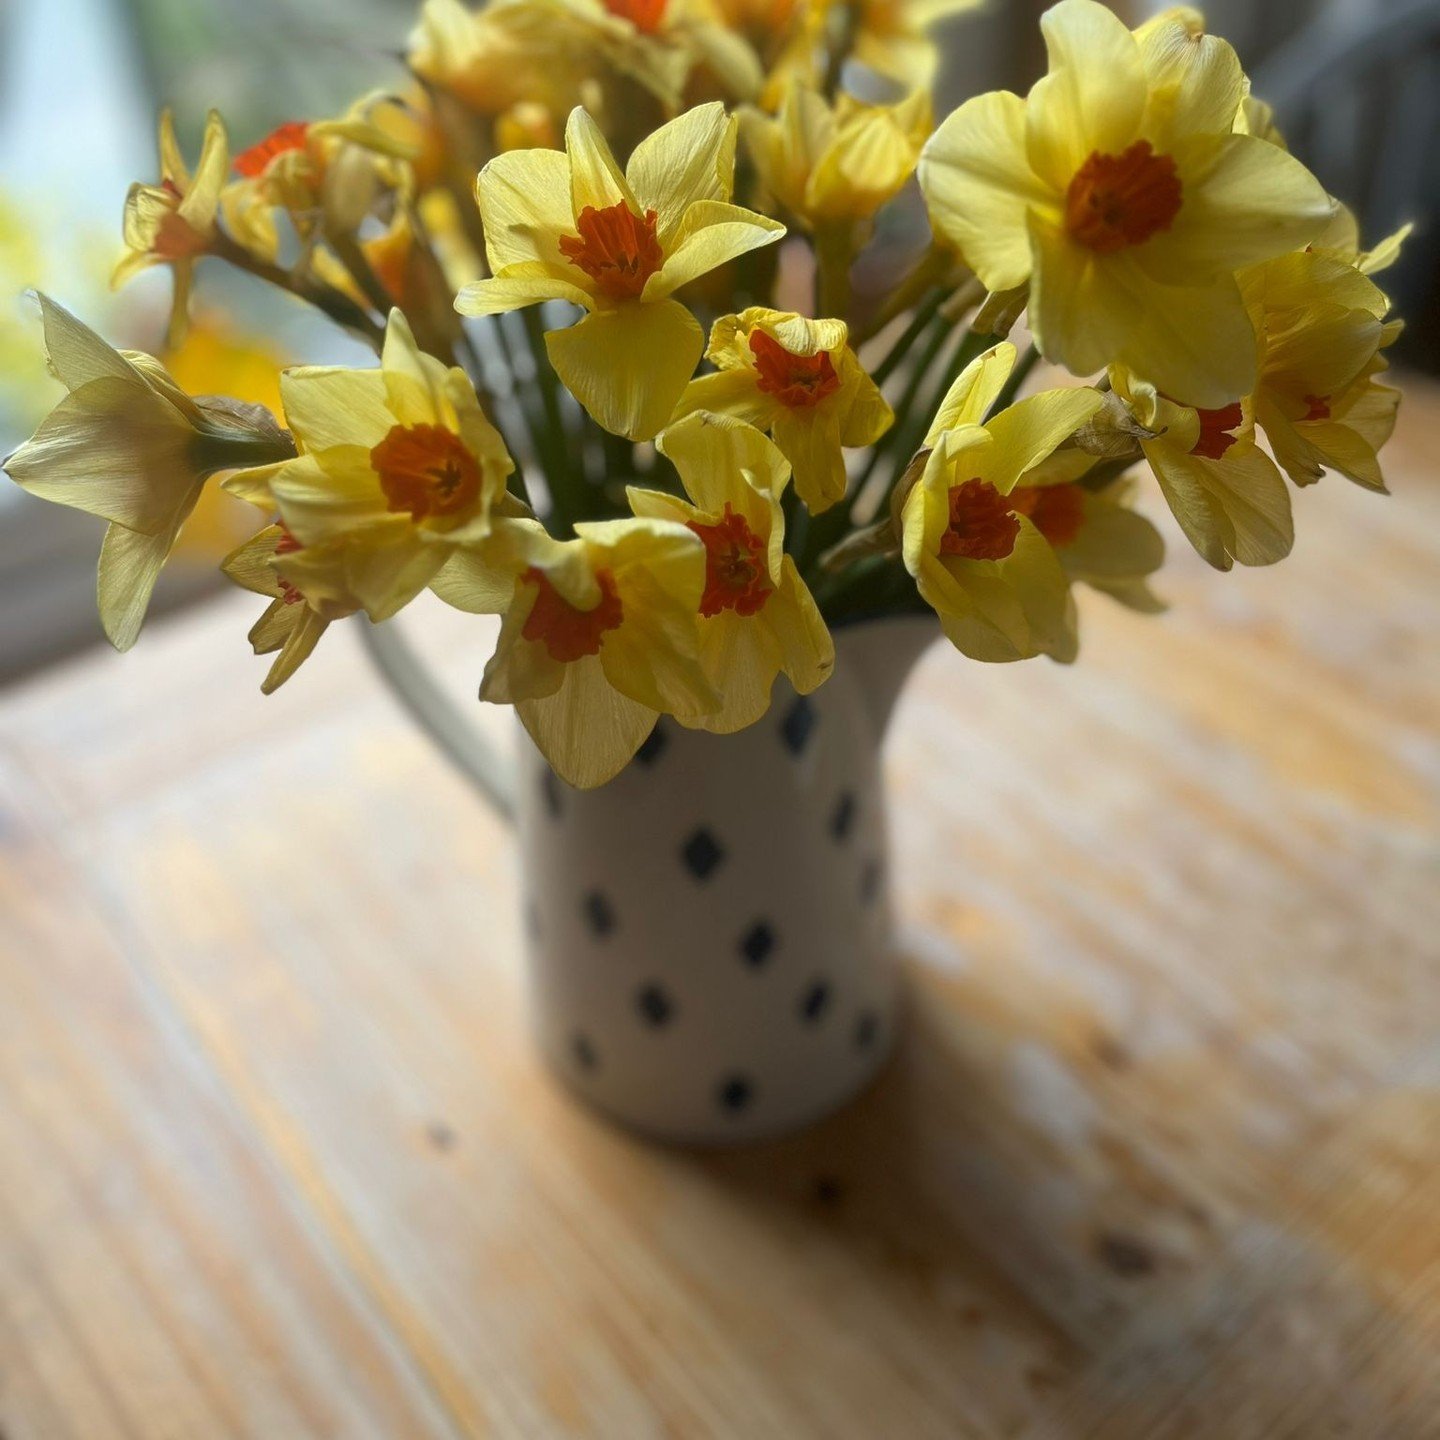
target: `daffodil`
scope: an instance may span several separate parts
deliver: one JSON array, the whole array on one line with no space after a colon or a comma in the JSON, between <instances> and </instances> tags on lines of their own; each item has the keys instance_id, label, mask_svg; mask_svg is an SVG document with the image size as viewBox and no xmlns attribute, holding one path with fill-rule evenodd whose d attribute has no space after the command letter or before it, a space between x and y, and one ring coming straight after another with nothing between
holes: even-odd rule
<instances>
[{"instance_id":1,"label":"daffodil","mask_svg":"<svg viewBox=\"0 0 1440 1440\"><path fill-rule=\"evenodd\" d=\"M307 367L286 371L280 380L285 411L302 453L285 463L239 473L224 482L226 490L276 513L304 550L343 542L347 591L377 622L394 614L429 584L455 547L478 543L488 537L513 464L499 435L482 410L467 376L420 351L402 314L392 310L379 370Z\"/></svg>"},{"instance_id":2,"label":"daffodil","mask_svg":"<svg viewBox=\"0 0 1440 1440\"><path fill-rule=\"evenodd\" d=\"M1256 371L1255 340L1235 272L1304 245L1322 232L1333 205L1313 176L1283 149L1232 128L1246 82L1232 48L1172 15L1151 23L1137 36L1097 0L1062 0L1042 17L1051 68L1025 98L998 91L971 99L944 121L926 147L918 169L935 230L958 246L983 283L995 292L1030 283L1030 322L1044 355L1083 376L1122 363L1188 405L1221 407L1253 389Z\"/></svg>"},{"instance_id":3,"label":"daffodil","mask_svg":"<svg viewBox=\"0 0 1440 1440\"><path fill-rule=\"evenodd\" d=\"M932 123L929 95L919 89L895 105L869 104L843 93L833 108L817 89L798 81L787 88L776 117L751 109L740 112L744 136L765 189L806 227L816 231L868 222L884 204L896 195L913 172Z\"/></svg>"},{"instance_id":4,"label":"daffodil","mask_svg":"<svg viewBox=\"0 0 1440 1440\"><path fill-rule=\"evenodd\" d=\"M784 523L780 500L791 470L780 451L754 427L732 417L699 412L669 427L656 443L678 470L688 501L662 492L632 488L627 493L634 514L651 519L677 521L702 540L705 554L705 585L698 601L698 655L703 675L722 700L719 710L674 711L682 724L726 735L754 723L768 709L773 681L783 672L798 693L810 693L830 675L834 661L834 644L793 559L784 553Z\"/></svg>"},{"instance_id":5,"label":"daffodil","mask_svg":"<svg viewBox=\"0 0 1440 1440\"><path fill-rule=\"evenodd\" d=\"M881 75L909 87L930 86L938 67L939 51L930 34L935 25L948 18L980 8L985 0L845 0L853 6L854 41L851 53L854 60ZM833 0L830 8L840 8Z\"/></svg>"},{"instance_id":6,"label":"daffodil","mask_svg":"<svg viewBox=\"0 0 1440 1440\"><path fill-rule=\"evenodd\" d=\"M819 514L844 496L847 482L842 446L869 446L888 429L894 417L889 406L848 345L848 327L841 320L810 320L795 314L757 307L718 320L712 329L707 356L718 370L691 381L681 401L676 418L703 410L735 415L769 433L793 469L797 493L811 511Z\"/></svg>"},{"instance_id":7,"label":"daffodil","mask_svg":"<svg viewBox=\"0 0 1440 1440\"><path fill-rule=\"evenodd\" d=\"M36 495L101 517L110 522L99 556L98 605L106 634L117 649L129 649L137 637L160 570L211 474L240 466L269 463L295 453L292 441L264 408L214 397L191 397L179 388L160 363L147 355L116 350L43 294L40 298L48 363L69 392L32 435L3 465L18 485Z\"/></svg>"},{"instance_id":8,"label":"daffodil","mask_svg":"<svg viewBox=\"0 0 1440 1440\"><path fill-rule=\"evenodd\" d=\"M1011 492L1099 409L1103 398L1092 388L1072 388L1042 392L983 420L999 395L1014 364L1015 349L1006 341L970 364L951 387L925 440L925 467L901 503L903 561L924 600L937 612L944 633L963 652L979 660L1008 661L1045 653L1060 661L1073 660L1077 645L1069 579L1056 553L1084 514L1075 515L1076 496L1016 499Z\"/></svg>"},{"instance_id":9,"label":"daffodil","mask_svg":"<svg viewBox=\"0 0 1440 1440\"><path fill-rule=\"evenodd\" d=\"M1122 366L1112 366L1109 375L1114 392L1130 407L1143 430L1139 445L1173 514L1196 551L1215 568L1228 571L1235 562L1251 566L1272 564L1289 554L1294 538L1291 501L1284 479L1274 462L1256 443L1253 402L1248 398L1211 410L1180 405Z\"/></svg>"},{"instance_id":10,"label":"daffodil","mask_svg":"<svg viewBox=\"0 0 1440 1440\"><path fill-rule=\"evenodd\" d=\"M195 262L212 248L216 233L215 220L228 166L228 142L221 117L213 109L207 116L201 150L193 176L185 163L176 138L172 113L166 108L159 121L160 183L153 185L137 183L131 186L125 202L123 229L125 252L113 272L112 284L118 287L139 271L159 263L171 266L174 288L169 341L175 345L184 334Z\"/></svg>"},{"instance_id":11,"label":"daffodil","mask_svg":"<svg viewBox=\"0 0 1440 1440\"><path fill-rule=\"evenodd\" d=\"M559 542L532 521L506 521L482 548L457 553L436 581L436 594L456 607L485 613L504 609L501 632L481 685L481 699L514 705L522 723L556 772L570 784L587 789L607 782L629 762L663 712L695 717L718 709L720 699L705 677L697 655L699 610L706 587L706 548L695 533L675 521L636 518L576 525L576 538Z\"/></svg>"},{"instance_id":12,"label":"daffodil","mask_svg":"<svg viewBox=\"0 0 1440 1440\"><path fill-rule=\"evenodd\" d=\"M1400 393L1376 379L1388 368L1382 351L1399 335L1399 322L1387 322L1388 299L1360 269L1330 253L1315 251L1286 256L1249 271L1241 278L1260 341L1259 378L1253 400L1254 413L1281 467L1298 486L1315 482L1328 467L1367 488L1385 491L1378 453L1393 431Z\"/></svg>"},{"instance_id":13,"label":"daffodil","mask_svg":"<svg viewBox=\"0 0 1440 1440\"><path fill-rule=\"evenodd\" d=\"M278 250L275 210L286 211L299 235L308 237L318 229L329 239L349 239L374 209L384 191L403 190L408 182L407 162L418 154L418 133L408 110L388 94L362 96L342 117L316 121L286 121L233 158L237 179L226 185L220 197L221 212L233 237L246 248L270 260Z\"/></svg>"},{"instance_id":14,"label":"daffodil","mask_svg":"<svg viewBox=\"0 0 1440 1440\"><path fill-rule=\"evenodd\" d=\"M496 157L480 172L478 192L492 277L464 287L455 304L463 315L491 315L551 299L565 299L588 311L578 324L546 334L548 357L561 379L601 427L635 440L652 438L669 419L699 359L705 341L700 325L672 293L679 287L748 251L779 239L784 226L728 202L734 173L735 125L718 102L697 107L660 128L638 145L623 173L591 117L581 108L571 112L564 151L524 149Z\"/></svg>"},{"instance_id":15,"label":"daffodil","mask_svg":"<svg viewBox=\"0 0 1440 1440\"><path fill-rule=\"evenodd\" d=\"M278 654L261 688L268 695L284 683L312 653L330 622L358 611L360 604L345 589L346 548L342 541L304 550L283 525L275 524L266 527L227 556L221 568L235 584L272 600L248 637L256 654Z\"/></svg>"}]
</instances>

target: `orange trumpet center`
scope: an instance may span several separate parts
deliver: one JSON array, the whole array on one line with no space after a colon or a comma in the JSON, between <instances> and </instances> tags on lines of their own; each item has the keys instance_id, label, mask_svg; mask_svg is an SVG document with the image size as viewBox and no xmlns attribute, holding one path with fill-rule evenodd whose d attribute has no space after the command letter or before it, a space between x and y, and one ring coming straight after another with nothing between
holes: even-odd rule
<instances>
[{"instance_id":1,"label":"orange trumpet center","mask_svg":"<svg viewBox=\"0 0 1440 1440\"><path fill-rule=\"evenodd\" d=\"M564 664L599 653L605 633L618 627L623 621L623 609L612 573L604 569L596 570L595 577L601 592L600 600L591 610L583 610L567 601L539 568L531 566L521 577L522 583L537 585L538 594L522 629L524 639L544 644L551 658Z\"/></svg>"},{"instance_id":2,"label":"orange trumpet center","mask_svg":"<svg viewBox=\"0 0 1440 1440\"><path fill-rule=\"evenodd\" d=\"M407 426L395 425L370 453L370 462L377 475L389 509L394 512L408 511L414 521L457 514L470 509L480 496L482 479L479 464L457 436L442 426L429 424Z\"/></svg>"},{"instance_id":3,"label":"orange trumpet center","mask_svg":"<svg viewBox=\"0 0 1440 1440\"><path fill-rule=\"evenodd\" d=\"M1048 486L1018 486L1008 498L1012 512L1028 517L1043 537L1055 548L1063 548L1073 543L1082 527L1084 519L1084 490L1077 484L1065 483Z\"/></svg>"},{"instance_id":4,"label":"orange trumpet center","mask_svg":"<svg viewBox=\"0 0 1440 1440\"><path fill-rule=\"evenodd\" d=\"M706 553L705 587L700 604L700 615L711 618L725 610L733 610L743 616L752 616L762 609L773 590L766 562L766 546L750 527L743 515L736 514L727 502L722 518L712 525L691 521L687 527L703 541Z\"/></svg>"},{"instance_id":5,"label":"orange trumpet center","mask_svg":"<svg viewBox=\"0 0 1440 1440\"><path fill-rule=\"evenodd\" d=\"M977 477L949 489L949 523L940 540L940 554L975 560L998 560L1007 557L1013 550L1020 528L1009 499L984 480Z\"/></svg>"},{"instance_id":6,"label":"orange trumpet center","mask_svg":"<svg viewBox=\"0 0 1440 1440\"><path fill-rule=\"evenodd\" d=\"M659 271L664 256L656 235L656 211L648 210L642 219L622 201L602 209L586 205L576 220L577 236L560 236L558 246L565 258L592 278L602 293L615 300L633 299L640 295L651 275Z\"/></svg>"},{"instance_id":7,"label":"orange trumpet center","mask_svg":"<svg viewBox=\"0 0 1440 1440\"><path fill-rule=\"evenodd\" d=\"M1196 409L1200 427L1199 436L1189 453L1211 459L1221 459L1236 441L1233 431L1244 421L1241 402L1237 401L1219 409Z\"/></svg>"},{"instance_id":8,"label":"orange trumpet center","mask_svg":"<svg viewBox=\"0 0 1440 1440\"><path fill-rule=\"evenodd\" d=\"M236 173L246 178L253 178L263 173L274 158L281 154L304 148L309 128L308 122L289 121L282 124L260 141L235 156L233 166Z\"/></svg>"},{"instance_id":9,"label":"orange trumpet center","mask_svg":"<svg viewBox=\"0 0 1440 1440\"><path fill-rule=\"evenodd\" d=\"M1168 229L1181 208L1182 186L1172 157L1154 153L1149 142L1140 140L1118 155L1092 152L1072 178L1065 199L1065 226L1072 239L1104 255L1144 242L1158 232Z\"/></svg>"},{"instance_id":10,"label":"orange trumpet center","mask_svg":"<svg viewBox=\"0 0 1440 1440\"><path fill-rule=\"evenodd\" d=\"M658 33L664 18L667 0L604 0L605 8L613 15L630 21L638 31L646 35Z\"/></svg>"},{"instance_id":11,"label":"orange trumpet center","mask_svg":"<svg viewBox=\"0 0 1440 1440\"><path fill-rule=\"evenodd\" d=\"M1302 421L1312 421L1327 420L1331 417L1330 396L1305 395L1304 400L1307 406L1306 414L1302 417Z\"/></svg>"},{"instance_id":12,"label":"orange trumpet center","mask_svg":"<svg viewBox=\"0 0 1440 1440\"><path fill-rule=\"evenodd\" d=\"M758 388L791 408L807 408L813 406L839 388L840 382L828 353L823 351L811 356L798 355L789 351L766 332L758 329L751 332L749 342L758 377Z\"/></svg>"}]
</instances>

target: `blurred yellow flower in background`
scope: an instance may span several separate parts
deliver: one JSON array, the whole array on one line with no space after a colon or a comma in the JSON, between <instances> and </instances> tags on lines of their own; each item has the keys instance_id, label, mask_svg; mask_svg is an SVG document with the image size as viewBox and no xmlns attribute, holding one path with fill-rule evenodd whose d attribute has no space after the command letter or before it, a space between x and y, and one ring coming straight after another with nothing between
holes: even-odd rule
<instances>
[{"instance_id":1,"label":"blurred yellow flower in background","mask_svg":"<svg viewBox=\"0 0 1440 1440\"><path fill-rule=\"evenodd\" d=\"M159 127L160 182L155 185L133 184L126 199L123 228L125 252L115 268L112 283L117 287L143 269L162 263L172 269L174 287L169 336L172 347L184 336L195 262L212 248L216 237L215 221L229 165L228 141L223 123L215 110L208 112L199 158L193 176L187 167L176 138L172 113L167 108L161 115Z\"/></svg>"},{"instance_id":2,"label":"blurred yellow flower in background","mask_svg":"<svg viewBox=\"0 0 1440 1440\"><path fill-rule=\"evenodd\" d=\"M668 428L656 443L678 470L688 501L662 492L631 487L626 494L636 516L680 522L701 539L705 549L705 587L699 601L698 656L705 677L722 702L718 709L674 713L682 724L724 735L752 724L766 712L776 676L784 673L798 694L810 693L828 678L834 664L834 644L792 557L784 553L784 523L780 499L789 477L789 465L773 443L752 426L735 418L700 412Z\"/></svg>"},{"instance_id":3,"label":"blurred yellow flower in background","mask_svg":"<svg viewBox=\"0 0 1440 1440\"><path fill-rule=\"evenodd\" d=\"M796 490L811 513L820 513L845 496L847 477L842 447L865 446L877 440L893 422L892 410L851 349L843 320L810 320L797 314L753 307L738 315L721 317L712 328L707 356L718 370L691 381L676 412L677 419L701 409L740 417L770 434L793 470Z\"/></svg>"},{"instance_id":4,"label":"blurred yellow flower in background","mask_svg":"<svg viewBox=\"0 0 1440 1440\"><path fill-rule=\"evenodd\" d=\"M479 175L478 194L493 277L466 285L455 301L460 314L475 316L504 312L550 299L564 299L588 311L576 325L546 335L547 353L560 378L601 427L634 440L652 438L668 420L702 353L704 333L687 308L671 297L680 286L785 233L780 223L729 203L735 159L735 122L718 102L695 108L655 131L636 147L623 173L593 120L582 108L571 113L564 152L532 149L507 153L491 161Z\"/></svg>"}]
</instances>

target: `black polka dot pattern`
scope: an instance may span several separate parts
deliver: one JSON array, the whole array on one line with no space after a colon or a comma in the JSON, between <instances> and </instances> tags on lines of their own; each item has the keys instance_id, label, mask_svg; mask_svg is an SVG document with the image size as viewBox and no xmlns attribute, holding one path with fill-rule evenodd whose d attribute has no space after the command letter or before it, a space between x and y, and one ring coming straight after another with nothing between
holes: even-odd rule
<instances>
[{"instance_id":1,"label":"black polka dot pattern","mask_svg":"<svg viewBox=\"0 0 1440 1440\"><path fill-rule=\"evenodd\" d=\"M806 750L818 721L818 716L814 705L807 696L799 696L784 713L780 726L781 738L786 748L797 758Z\"/></svg>"},{"instance_id":2,"label":"black polka dot pattern","mask_svg":"<svg viewBox=\"0 0 1440 1440\"><path fill-rule=\"evenodd\" d=\"M777 940L774 930L766 920L758 920L746 931L739 944L740 953L745 963L750 967L757 970L765 966L776 946Z\"/></svg>"},{"instance_id":3,"label":"black polka dot pattern","mask_svg":"<svg viewBox=\"0 0 1440 1440\"><path fill-rule=\"evenodd\" d=\"M693 832L683 845L681 855L685 867L696 880L703 883L709 880L725 859L724 848L708 829L702 826Z\"/></svg>"},{"instance_id":4,"label":"black polka dot pattern","mask_svg":"<svg viewBox=\"0 0 1440 1440\"><path fill-rule=\"evenodd\" d=\"M585 896L582 905L585 920L592 934L598 939L605 939L612 935L616 929L618 922L613 906L604 893L595 889Z\"/></svg>"},{"instance_id":5,"label":"black polka dot pattern","mask_svg":"<svg viewBox=\"0 0 1440 1440\"><path fill-rule=\"evenodd\" d=\"M725 1077L720 1083L717 1090L717 1100L722 1111L732 1114L738 1114L749 1108L753 1099L753 1085L745 1075L736 1074Z\"/></svg>"},{"instance_id":6,"label":"black polka dot pattern","mask_svg":"<svg viewBox=\"0 0 1440 1440\"><path fill-rule=\"evenodd\" d=\"M642 986L636 997L636 1005L643 1020L646 1024L656 1028L662 1027L669 1023L674 1014L674 1005L664 987L655 982Z\"/></svg>"},{"instance_id":7,"label":"black polka dot pattern","mask_svg":"<svg viewBox=\"0 0 1440 1440\"><path fill-rule=\"evenodd\" d=\"M807 1024L814 1024L820 1021L828 1009L830 1000L830 986L825 980L817 980L807 987L802 995L799 1006L800 1018Z\"/></svg>"}]
</instances>

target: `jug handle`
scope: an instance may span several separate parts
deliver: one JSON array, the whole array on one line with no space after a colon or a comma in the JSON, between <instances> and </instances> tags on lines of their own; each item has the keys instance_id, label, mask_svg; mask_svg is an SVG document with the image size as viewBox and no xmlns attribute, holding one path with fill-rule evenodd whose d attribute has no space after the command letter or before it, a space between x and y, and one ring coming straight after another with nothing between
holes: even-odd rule
<instances>
[{"instance_id":1,"label":"jug handle","mask_svg":"<svg viewBox=\"0 0 1440 1440\"><path fill-rule=\"evenodd\" d=\"M503 819L513 823L516 805L516 775L512 764L443 691L429 668L393 620L374 625L362 615L356 617L365 649L395 697L446 757L452 762Z\"/></svg>"}]
</instances>

